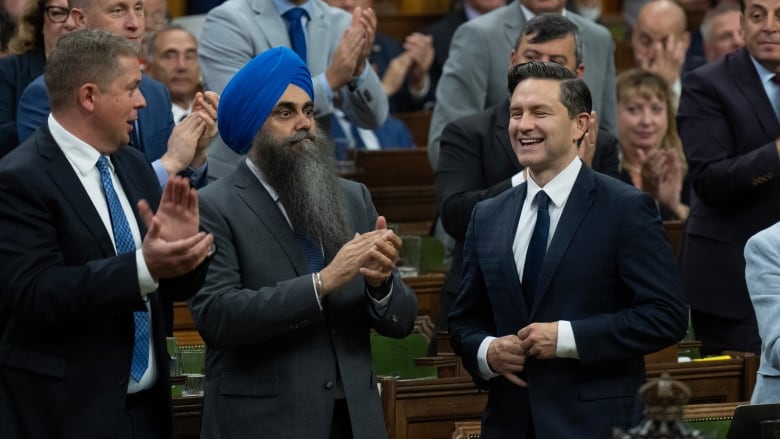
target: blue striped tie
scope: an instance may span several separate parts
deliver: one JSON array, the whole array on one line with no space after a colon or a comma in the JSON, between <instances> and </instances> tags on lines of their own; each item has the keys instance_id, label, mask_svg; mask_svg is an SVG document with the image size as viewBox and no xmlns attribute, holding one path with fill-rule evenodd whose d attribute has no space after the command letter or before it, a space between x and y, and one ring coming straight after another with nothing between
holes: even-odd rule
<instances>
[{"instance_id":1,"label":"blue striped tie","mask_svg":"<svg viewBox=\"0 0 780 439\"><path fill-rule=\"evenodd\" d=\"M114 188L107 158L101 155L97 163L97 167L100 173L101 181L108 206L112 225L112 230L114 238L117 254L129 253L136 250L134 240L126 217ZM138 311L134 313L135 327L135 337L133 354L131 366L131 376L137 383L148 367L149 343L149 316L147 311Z\"/></svg>"}]
</instances>

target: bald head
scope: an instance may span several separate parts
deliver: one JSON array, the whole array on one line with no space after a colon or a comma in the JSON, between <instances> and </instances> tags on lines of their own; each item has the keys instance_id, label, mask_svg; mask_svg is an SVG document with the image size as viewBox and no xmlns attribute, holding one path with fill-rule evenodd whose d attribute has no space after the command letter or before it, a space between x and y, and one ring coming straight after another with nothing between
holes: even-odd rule
<instances>
[{"instance_id":1,"label":"bald head","mask_svg":"<svg viewBox=\"0 0 780 439\"><path fill-rule=\"evenodd\" d=\"M637 66L651 69L655 62L660 56L662 51L681 52L683 57L690 44L690 36L686 29L687 25L686 15L682 7L673 1L667 0L654 0L644 5L641 9L632 32L632 47Z\"/></svg>"}]
</instances>

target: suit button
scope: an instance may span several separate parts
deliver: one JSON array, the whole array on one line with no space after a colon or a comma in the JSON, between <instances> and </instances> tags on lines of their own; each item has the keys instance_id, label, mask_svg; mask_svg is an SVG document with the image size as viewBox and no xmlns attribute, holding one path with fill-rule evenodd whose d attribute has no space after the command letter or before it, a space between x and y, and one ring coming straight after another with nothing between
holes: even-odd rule
<instances>
[{"instance_id":1,"label":"suit button","mask_svg":"<svg viewBox=\"0 0 780 439\"><path fill-rule=\"evenodd\" d=\"M393 314L391 317L391 322L395 324L398 323L398 319L397 315Z\"/></svg>"},{"instance_id":2,"label":"suit button","mask_svg":"<svg viewBox=\"0 0 780 439\"><path fill-rule=\"evenodd\" d=\"M293 323L289 325L290 329L298 329L298 323Z\"/></svg>"},{"instance_id":3,"label":"suit button","mask_svg":"<svg viewBox=\"0 0 780 439\"><path fill-rule=\"evenodd\" d=\"M333 388L334 386L334 382L330 380L329 380L325 382L324 387L329 390Z\"/></svg>"}]
</instances>

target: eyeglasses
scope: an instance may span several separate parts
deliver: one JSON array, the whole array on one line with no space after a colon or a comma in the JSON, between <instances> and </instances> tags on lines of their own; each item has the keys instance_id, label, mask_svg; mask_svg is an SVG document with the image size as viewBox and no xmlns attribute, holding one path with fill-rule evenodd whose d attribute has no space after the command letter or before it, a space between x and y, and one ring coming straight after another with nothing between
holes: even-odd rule
<instances>
[{"instance_id":1,"label":"eyeglasses","mask_svg":"<svg viewBox=\"0 0 780 439\"><path fill-rule=\"evenodd\" d=\"M60 6L46 6L44 10L49 19L54 23L62 23L66 21L70 13L70 9L66 7Z\"/></svg>"}]
</instances>

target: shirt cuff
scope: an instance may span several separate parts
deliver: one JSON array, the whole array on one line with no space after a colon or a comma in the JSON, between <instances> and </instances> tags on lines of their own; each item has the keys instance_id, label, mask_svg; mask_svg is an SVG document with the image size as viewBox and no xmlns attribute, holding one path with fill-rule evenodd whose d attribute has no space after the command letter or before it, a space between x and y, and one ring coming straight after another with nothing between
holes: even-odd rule
<instances>
[{"instance_id":1,"label":"shirt cuff","mask_svg":"<svg viewBox=\"0 0 780 439\"><path fill-rule=\"evenodd\" d=\"M331 88L324 73L321 73L313 78L313 82L319 82L320 86L323 91L325 95L325 100L330 107L328 113L331 113L333 110L333 106L334 92Z\"/></svg>"},{"instance_id":2,"label":"shirt cuff","mask_svg":"<svg viewBox=\"0 0 780 439\"><path fill-rule=\"evenodd\" d=\"M389 292L381 299L376 299L373 295L368 292L368 289L366 289L366 293L370 300L376 313L381 316L384 315L388 308L393 289L393 285L391 281Z\"/></svg>"},{"instance_id":3,"label":"shirt cuff","mask_svg":"<svg viewBox=\"0 0 780 439\"><path fill-rule=\"evenodd\" d=\"M477 355L477 359L479 370L480 377L485 380L489 380L500 375L492 371L488 365L487 356L488 349L492 341L496 339L496 337L488 336L482 342L479 347Z\"/></svg>"},{"instance_id":4,"label":"shirt cuff","mask_svg":"<svg viewBox=\"0 0 780 439\"><path fill-rule=\"evenodd\" d=\"M526 170L523 170L516 174L511 177L511 183L512 187L514 187L526 182L525 171Z\"/></svg>"},{"instance_id":5,"label":"shirt cuff","mask_svg":"<svg viewBox=\"0 0 780 439\"><path fill-rule=\"evenodd\" d=\"M206 160L200 167L196 168L188 167L188 169L190 173L189 177L191 181L198 181L203 175L206 172L208 164L208 160Z\"/></svg>"},{"instance_id":6,"label":"shirt cuff","mask_svg":"<svg viewBox=\"0 0 780 439\"><path fill-rule=\"evenodd\" d=\"M161 188L166 185L168 178L168 174L163 165L160 159L156 159L152 164L154 170Z\"/></svg>"},{"instance_id":7,"label":"shirt cuff","mask_svg":"<svg viewBox=\"0 0 780 439\"><path fill-rule=\"evenodd\" d=\"M557 337L556 356L559 358L564 358L579 359L576 343L570 321L560 320L558 323L558 332Z\"/></svg>"},{"instance_id":8,"label":"shirt cuff","mask_svg":"<svg viewBox=\"0 0 780 439\"><path fill-rule=\"evenodd\" d=\"M424 77L424 81L423 88L419 92L414 90L409 84L408 88L409 92L413 97L417 98L421 98L426 97L430 89L430 77L427 72Z\"/></svg>"},{"instance_id":9,"label":"shirt cuff","mask_svg":"<svg viewBox=\"0 0 780 439\"><path fill-rule=\"evenodd\" d=\"M150 273L143 256L142 249L136 249L136 261L138 284L140 288L141 297L145 297L150 293L154 292L158 287L158 281L155 280Z\"/></svg>"}]
</instances>

